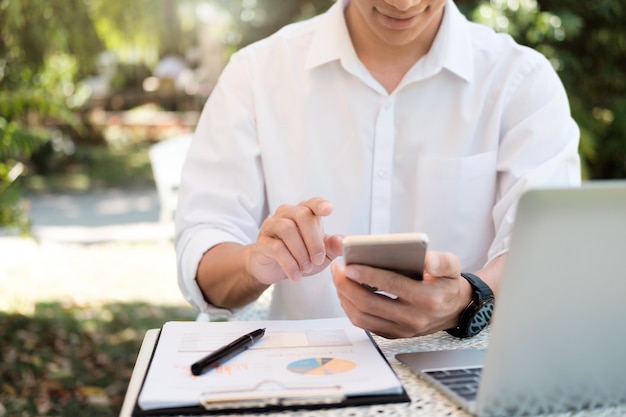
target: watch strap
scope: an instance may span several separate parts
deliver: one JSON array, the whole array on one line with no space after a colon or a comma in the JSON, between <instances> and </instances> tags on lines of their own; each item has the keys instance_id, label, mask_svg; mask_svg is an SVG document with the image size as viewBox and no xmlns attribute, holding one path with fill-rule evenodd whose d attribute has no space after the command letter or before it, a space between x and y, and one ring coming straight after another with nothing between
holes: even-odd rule
<instances>
[{"instance_id":1,"label":"watch strap","mask_svg":"<svg viewBox=\"0 0 626 417\"><path fill-rule=\"evenodd\" d=\"M494 295L490 287L481 279L477 275L470 273L463 272L459 275L467 280L472 288L472 298L470 302L461 313L457 327L446 329L447 333L455 337L464 338L471 336L469 329L470 324L477 311L485 302L494 300Z\"/></svg>"},{"instance_id":2,"label":"watch strap","mask_svg":"<svg viewBox=\"0 0 626 417\"><path fill-rule=\"evenodd\" d=\"M474 302L478 303L489 297L493 298L493 293L490 287L480 278L477 275L470 273L463 272L459 275L467 280L470 284L472 288L473 293L478 298L474 298Z\"/></svg>"}]
</instances>

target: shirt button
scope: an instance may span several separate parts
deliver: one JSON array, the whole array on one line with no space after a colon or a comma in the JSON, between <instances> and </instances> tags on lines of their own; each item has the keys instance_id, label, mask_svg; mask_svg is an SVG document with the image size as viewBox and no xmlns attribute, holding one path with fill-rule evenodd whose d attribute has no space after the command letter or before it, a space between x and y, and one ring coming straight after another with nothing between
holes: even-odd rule
<instances>
[{"instance_id":1,"label":"shirt button","mask_svg":"<svg viewBox=\"0 0 626 417\"><path fill-rule=\"evenodd\" d=\"M382 170L379 170L377 174L379 178L385 178L387 176L387 172L388 171L380 169Z\"/></svg>"},{"instance_id":2,"label":"shirt button","mask_svg":"<svg viewBox=\"0 0 626 417\"><path fill-rule=\"evenodd\" d=\"M389 111L392 107L392 102L386 102L384 105L384 110Z\"/></svg>"}]
</instances>

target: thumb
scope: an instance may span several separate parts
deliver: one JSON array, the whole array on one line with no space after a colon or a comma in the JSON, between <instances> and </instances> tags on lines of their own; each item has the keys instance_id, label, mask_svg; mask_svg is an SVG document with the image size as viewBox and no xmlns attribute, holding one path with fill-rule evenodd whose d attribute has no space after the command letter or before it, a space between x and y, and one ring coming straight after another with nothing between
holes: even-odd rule
<instances>
[{"instance_id":1,"label":"thumb","mask_svg":"<svg viewBox=\"0 0 626 417\"><path fill-rule=\"evenodd\" d=\"M334 260L337 256L341 256L343 254L342 239L342 235L327 235L324 239L326 251L326 255L330 260Z\"/></svg>"},{"instance_id":2,"label":"thumb","mask_svg":"<svg viewBox=\"0 0 626 417\"><path fill-rule=\"evenodd\" d=\"M425 262L425 272L433 276L444 277L451 277L458 278L461 272L460 259L455 255L448 252L442 252L430 251L426 253Z\"/></svg>"}]
</instances>

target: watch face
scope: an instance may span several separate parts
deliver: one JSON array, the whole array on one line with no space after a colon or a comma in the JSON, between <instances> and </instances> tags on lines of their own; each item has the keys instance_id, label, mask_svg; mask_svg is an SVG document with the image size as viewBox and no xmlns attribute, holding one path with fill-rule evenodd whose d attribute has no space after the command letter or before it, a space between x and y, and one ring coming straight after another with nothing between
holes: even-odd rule
<instances>
[{"instance_id":1,"label":"watch face","mask_svg":"<svg viewBox=\"0 0 626 417\"><path fill-rule=\"evenodd\" d=\"M479 333L488 325L494 310L494 304L492 300L489 300L478 307L469 324L468 329L468 337L474 336Z\"/></svg>"}]
</instances>

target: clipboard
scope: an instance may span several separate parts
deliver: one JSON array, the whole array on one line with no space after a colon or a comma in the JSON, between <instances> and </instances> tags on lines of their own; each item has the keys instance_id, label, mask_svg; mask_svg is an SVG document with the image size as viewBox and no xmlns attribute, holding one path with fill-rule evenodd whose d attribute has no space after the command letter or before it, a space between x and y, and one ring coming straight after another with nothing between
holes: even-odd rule
<instances>
[{"instance_id":1,"label":"clipboard","mask_svg":"<svg viewBox=\"0 0 626 417\"><path fill-rule=\"evenodd\" d=\"M240 398L239 393L233 392L225 393L224 397L218 400L201 402L198 406L142 410L136 402L132 417L143 417L176 416L187 415L192 416L199 415L220 415L250 413L267 413L293 410L320 410L334 408L356 406L364 406L389 403L407 403L411 401L404 388L401 394L374 395L364 396L344 396L339 387L321 387L309 396L276 396L268 397L264 395L254 396L247 398Z\"/></svg>"},{"instance_id":2,"label":"clipboard","mask_svg":"<svg viewBox=\"0 0 626 417\"><path fill-rule=\"evenodd\" d=\"M196 405L143 409L139 406L139 395L144 385L162 334L160 330L150 354L150 358L141 382L141 386L135 399L132 417L150 417L163 416L232 414L237 413L262 413L292 410L315 410L354 406L363 406L388 403L403 403L412 401L400 382L401 391L397 393L392 393L365 395L345 395L341 386L320 384L303 386L285 386L281 382L269 379L253 386L232 390L213 390L202 393L199 397ZM396 375L388 361L370 334L366 333L380 358L393 374Z\"/></svg>"}]
</instances>

